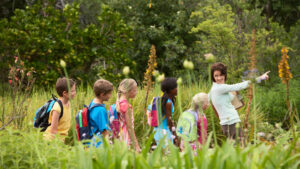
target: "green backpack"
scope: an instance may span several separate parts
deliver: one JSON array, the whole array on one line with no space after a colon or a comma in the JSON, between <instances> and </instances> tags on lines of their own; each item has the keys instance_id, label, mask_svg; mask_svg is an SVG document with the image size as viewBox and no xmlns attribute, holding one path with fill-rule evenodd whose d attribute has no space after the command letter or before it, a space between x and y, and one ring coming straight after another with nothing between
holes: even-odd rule
<instances>
[{"instance_id":1,"label":"green backpack","mask_svg":"<svg viewBox=\"0 0 300 169\"><path fill-rule=\"evenodd\" d=\"M197 139L197 122L193 113L194 112L186 111L184 112L183 112L179 118L176 131L176 134L182 138L183 140L188 141L188 142L193 141Z\"/></svg>"}]
</instances>

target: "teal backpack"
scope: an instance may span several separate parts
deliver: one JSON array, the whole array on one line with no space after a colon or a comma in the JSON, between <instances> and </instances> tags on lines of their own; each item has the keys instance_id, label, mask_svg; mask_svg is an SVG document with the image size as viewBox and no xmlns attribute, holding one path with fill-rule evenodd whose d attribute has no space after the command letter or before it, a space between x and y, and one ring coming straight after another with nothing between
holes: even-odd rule
<instances>
[{"instance_id":1,"label":"teal backpack","mask_svg":"<svg viewBox=\"0 0 300 169\"><path fill-rule=\"evenodd\" d=\"M189 141L188 142L197 140L197 122L193 113L194 112L188 111L184 111L179 118L176 131L176 134L180 137L185 141Z\"/></svg>"}]
</instances>

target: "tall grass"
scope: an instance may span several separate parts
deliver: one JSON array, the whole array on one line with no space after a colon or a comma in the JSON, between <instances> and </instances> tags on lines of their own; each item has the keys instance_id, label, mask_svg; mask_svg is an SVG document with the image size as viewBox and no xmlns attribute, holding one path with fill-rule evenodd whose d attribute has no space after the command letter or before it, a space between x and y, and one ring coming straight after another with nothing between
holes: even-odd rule
<instances>
[{"instance_id":1,"label":"tall grass","mask_svg":"<svg viewBox=\"0 0 300 169\"><path fill-rule=\"evenodd\" d=\"M80 143L75 146L70 146L63 144L60 140L56 139L50 142L44 141L41 133L35 130L23 131L17 131L10 128L0 133L0 168L83 168L87 169L92 168L173 168L201 168L205 169L218 168L284 168L298 169L300 162L300 151L299 132L295 140L288 142L289 137L282 137L275 146L268 145L261 143L254 145L249 145L243 148L234 145L229 142L226 142L220 146L211 149L209 145L212 134L208 137L208 142L202 148L197 150L197 156L188 145L184 152L181 152L175 146L170 145L168 153L161 151L161 146L152 152L149 151L151 144L143 145L141 154L128 149L125 143L118 142L112 145L105 142L102 148L93 148L85 149Z\"/></svg>"},{"instance_id":2,"label":"tall grass","mask_svg":"<svg viewBox=\"0 0 300 169\"><path fill-rule=\"evenodd\" d=\"M46 90L35 88L31 96L27 98L28 110L22 130L15 130L13 125L5 130L0 132L0 168L160 168L164 167L169 168L254 168L299 168L300 151L299 132L291 141L291 136L290 132L282 130L275 145L262 143L258 139L258 145L253 145L249 144L243 148L233 145L225 140L218 122L216 118L212 119L213 111L210 107L205 113L208 120L208 133L211 133L206 145L197 151L197 157L188 146L183 153L177 148L170 144L169 151L171 152L161 151L161 146L150 153L150 147L152 142L153 136L144 116L145 94L145 90L140 88L136 97L131 102L134 110L135 130L138 140L142 148L142 153L137 153L128 149L126 145L120 142L110 145L106 142L103 144L103 148L98 149L92 148L86 149L80 144L73 145L73 134L71 131L65 145L60 140L56 140L49 142L43 140L42 135L38 130L33 128L33 120L36 109L45 103L51 96L51 94L55 94L54 89ZM209 84L202 82L193 82L193 84L184 84L180 86L181 90L180 94L182 110L187 110L190 106L190 102L193 95L200 92L210 92ZM72 103L73 117L84 104L88 105L94 97L92 87L77 86L77 94ZM265 126L266 115L262 110L263 100L262 93L258 92L255 106L256 115L252 114L249 117L249 123L253 126L255 120L258 124L257 131L263 130ZM1 106L5 106L5 110L10 111L10 106L11 98L7 95L3 95L1 99ZM219 146L212 146L211 138L213 124L215 124ZM160 94L159 84L149 93L149 99ZM177 102L173 119L176 123L180 113L179 104ZM116 94L114 93L108 102L105 103L107 108L116 101ZM245 118L246 106L239 111L242 120ZM254 133L249 130L249 135L254 139ZM263 90L260 86L256 86L260 91ZM214 119L214 123L210 122Z\"/></svg>"}]
</instances>

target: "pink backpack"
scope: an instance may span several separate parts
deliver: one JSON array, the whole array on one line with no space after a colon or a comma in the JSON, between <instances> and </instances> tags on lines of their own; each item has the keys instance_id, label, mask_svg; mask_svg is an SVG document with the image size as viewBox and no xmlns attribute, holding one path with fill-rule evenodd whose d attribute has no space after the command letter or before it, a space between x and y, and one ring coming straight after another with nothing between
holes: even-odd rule
<instances>
[{"instance_id":1,"label":"pink backpack","mask_svg":"<svg viewBox=\"0 0 300 169\"><path fill-rule=\"evenodd\" d=\"M157 127L159 122L158 117L158 112L161 112L161 109L157 103L161 102L161 98L157 97L154 97L150 105L148 105L147 114L147 120L148 124L152 127ZM165 117L165 114L162 118L162 121Z\"/></svg>"}]
</instances>

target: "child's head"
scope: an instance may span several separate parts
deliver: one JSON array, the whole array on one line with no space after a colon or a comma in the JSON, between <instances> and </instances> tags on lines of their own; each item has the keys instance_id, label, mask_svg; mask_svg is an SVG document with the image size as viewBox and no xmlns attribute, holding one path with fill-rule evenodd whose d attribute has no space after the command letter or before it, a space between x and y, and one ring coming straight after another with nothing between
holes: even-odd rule
<instances>
[{"instance_id":1,"label":"child's head","mask_svg":"<svg viewBox=\"0 0 300 169\"><path fill-rule=\"evenodd\" d=\"M166 78L162 81L161 85L161 89L163 93L165 93L169 95L169 97L173 97L177 96L177 79L172 77L168 78Z\"/></svg>"},{"instance_id":2,"label":"child's head","mask_svg":"<svg viewBox=\"0 0 300 169\"><path fill-rule=\"evenodd\" d=\"M112 83L108 81L103 79L100 79L98 80L94 83L93 90L96 98L100 99L104 101L108 101L112 94L113 89L113 85Z\"/></svg>"},{"instance_id":3,"label":"child's head","mask_svg":"<svg viewBox=\"0 0 300 169\"><path fill-rule=\"evenodd\" d=\"M137 84L135 80L130 78L128 79L123 79L118 88L118 98L122 96L120 95L126 95L126 98L134 98L136 96L137 92Z\"/></svg>"},{"instance_id":4,"label":"child's head","mask_svg":"<svg viewBox=\"0 0 300 169\"><path fill-rule=\"evenodd\" d=\"M62 78L58 78L56 83L56 87L57 95L58 93L59 97L63 97L69 99L73 99L75 97L76 93L76 85L75 81L72 80L72 79L68 79L64 77ZM71 98L69 98L68 87L68 80L69 80L70 86L70 92Z\"/></svg>"},{"instance_id":5,"label":"child's head","mask_svg":"<svg viewBox=\"0 0 300 169\"><path fill-rule=\"evenodd\" d=\"M203 110L207 109L209 105L208 96L206 93L199 93L195 95L192 99L191 109L195 111L197 111L201 108Z\"/></svg>"}]
</instances>

